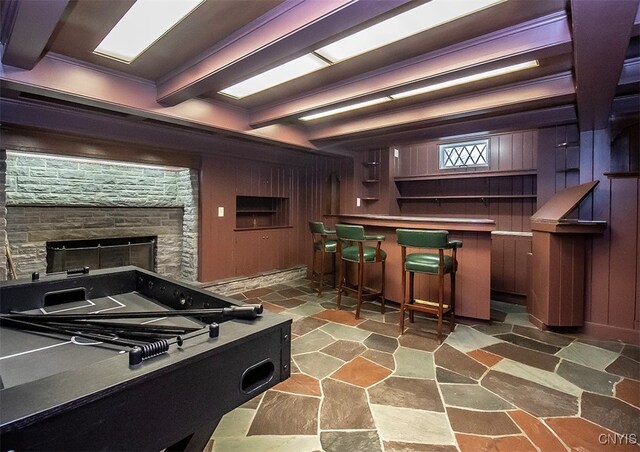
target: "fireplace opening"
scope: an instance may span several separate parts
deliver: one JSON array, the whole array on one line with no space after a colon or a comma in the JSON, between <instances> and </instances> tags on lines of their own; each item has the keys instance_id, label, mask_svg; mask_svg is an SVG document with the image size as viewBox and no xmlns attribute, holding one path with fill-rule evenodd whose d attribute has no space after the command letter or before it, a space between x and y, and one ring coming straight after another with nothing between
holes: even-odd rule
<instances>
[{"instance_id":1,"label":"fireplace opening","mask_svg":"<svg viewBox=\"0 0 640 452\"><path fill-rule=\"evenodd\" d=\"M155 272L156 262L156 252L157 236L147 236L145 237L128 237L78 240L55 241L47 242L46 247L47 273L60 272L78 268L88 267L92 269L110 268L127 265L132 265Z\"/></svg>"}]
</instances>

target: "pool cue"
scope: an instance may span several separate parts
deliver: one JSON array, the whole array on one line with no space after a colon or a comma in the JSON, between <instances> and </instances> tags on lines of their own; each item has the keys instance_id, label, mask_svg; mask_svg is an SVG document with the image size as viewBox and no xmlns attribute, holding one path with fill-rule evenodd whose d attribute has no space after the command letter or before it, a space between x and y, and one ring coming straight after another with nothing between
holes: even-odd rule
<instances>
[{"instance_id":1,"label":"pool cue","mask_svg":"<svg viewBox=\"0 0 640 452\"><path fill-rule=\"evenodd\" d=\"M10 314L0 314L0 318L11 318L38 321L42 320L46 321L63 320L89 320L112 319L123 319L182 316L199 317L207 318L210 317L222 317L242 319L254 319L263 312L263 306L259 305L234 306L225 308L192 309L163 311L129 312L115 313L117 312L103 313L71 314L26 314L12 311Z\"/></svg>"},{"instance_id":2,"label":"pool cue","mask_svg":"<svg viewBox=\"0 0 640 452\"><path fill-rule=\"evenodd\" d=\"M91 333L84 333L48 326L45 324L31 322L14 318L3 316L0 320L5 321L9 321L21 326L25 329L36 331L42 331L65 335L82 337L88 339L122 346L133 347L137 346L141 347L150 343L147 341L141 341L118 339L108 336Z\"/></svg>"},{"instance_id":3,"label":"pool cue","mask_svg":"<svg viewBox=\"0 0 640 452\"><path fill-rule=\"evenodd\" d=\"M120 338L131 339L136 339L151 341L158 339L165 339L174 338L182 334L187 334L186 330L179 332L150 332L142 330L109 328L105 328L94 325L84 325L73 322L48 322L44 323L34 322L39 325L45 325L65 330L76 331L80 333L112 334ZM194 331L200 330L199 328Z\"/></svg>"}]
</instances>

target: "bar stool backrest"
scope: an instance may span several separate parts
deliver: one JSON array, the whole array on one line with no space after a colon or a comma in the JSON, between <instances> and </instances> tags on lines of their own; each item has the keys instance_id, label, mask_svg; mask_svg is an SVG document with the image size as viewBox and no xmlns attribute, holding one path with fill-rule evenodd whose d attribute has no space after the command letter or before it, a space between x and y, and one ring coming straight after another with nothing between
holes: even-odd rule
<instances>
[{"instance_id":1,"label":"bar stool backrest","mask_svg":"<svg viewBox=\"0 0 640 452\"><path fill-rule=\"evenodd\" d=\"M356 225L336 224L336 234L340 240L355 241L365 241L364 227Z\"/></svg>"},{"instance_id":2,"label":"bar stool backrest","mask_svg":"<svg viewBox=\"0 0 640 452\"><path fill-rule=\"evenodd\" d=\"M311 233L314 234L327 235L328 233L325 227L323 222L311 221L309 221L309 228Z\"/></svg>"},{"instance_id":3,"label":"bar stool backrest","mask_svg":"<svg viewBox=\"0 0 640 452\"><path fill-rule=\"evenodd\" d=\"M448 237L448 231L444 230L422 230L400 229L396 229L397 243L402 246L416 248L424 248L441 249L450 248Z\"/></svg>"}]
</instances>

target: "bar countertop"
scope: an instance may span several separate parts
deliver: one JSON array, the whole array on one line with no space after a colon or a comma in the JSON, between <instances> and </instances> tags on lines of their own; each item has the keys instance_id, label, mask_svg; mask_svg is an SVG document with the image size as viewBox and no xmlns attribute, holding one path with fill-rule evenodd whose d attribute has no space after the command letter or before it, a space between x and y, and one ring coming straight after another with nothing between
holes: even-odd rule
<instances>
[{"instance_id":1,"label":"bar countertop","mask_svg":"<svg viewBox=\"0 0 640 452\"><path fill-rule=\"evenodd\" d=\"M417 227L433 229L439 229L471 231L493 231L497 228L495 221L487 218L454 218L438 217L416 216L399 216L387 215L365 214L340 214L336 215L330 215L344 221L353 221L365 225L393 227Z\"/></svg>"}]
</instances>

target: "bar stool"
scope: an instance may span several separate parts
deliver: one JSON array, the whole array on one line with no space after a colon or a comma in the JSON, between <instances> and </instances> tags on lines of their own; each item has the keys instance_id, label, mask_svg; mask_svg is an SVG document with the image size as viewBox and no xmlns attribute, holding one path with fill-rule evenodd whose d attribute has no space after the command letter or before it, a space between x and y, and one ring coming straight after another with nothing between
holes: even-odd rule
<instances>
[{"instance_id":1,"label":"bar stool","mask_svg":"<svg viewBox=\"0 0 640 452\"><path fill-rule=\"evenodd\" d=\"M335 235L336 231L326 229L323 222L309 221L309 228L312 235L313 245L313 253L311 275L311 282L310 286L312 287L315 281L315 276L319 277L318 297L322 295L324 285L325 265L325 255L329 252L332 256L332 273L335 274L336 264L337 240L328 238L329 235ZM317 253L320 253L320 271L317 273L315 266ZM334 277L334 288L336 286Z\"/></svg>"},{"instance_id":2,"label":"bar stool","mask_svg":"<svg viewBox=\"0 0 640 452\"><path fill-rule=\"evenodd\" d=\"M456 250L462 246L462 241L448 241L448 231L442 230L424 230L396 229L397 242L401 247L401 253L403 265L402 274L402 299L400 317L400 326L401 334L404 334L404 319L405 311L409 311L411 321L413 321L413 312L417 311L435 315L438 319L437 338L441 343L443 317L450 313L450 333L455 327L455 276L457 269ZM414 299L414 277L415 273L419 273L438 276L438 302ZM450 301L445 305L444 295L445 281L444 274L450 274ZM418 248L439 250L436 253L426 253L422 252L407 254L407 248ZM406 272L409 272L409 296L407 301L406 294ZM446 254L444 250L451 250L451 254Z\"/></svg>"},{"instance_id":3,"label":"bar stool","mask_svg":"<svg viewBox=\"0 0 640 452\"><path fill-rule=\"evenodd\" d=\"M363 297L374 299L381 297L381 313L384 314L385 310L384 288L386 252L381 249L381 242L385 239L384 235L365 235L363 226L339 224L336 224L336 230L338 241L338 251L341 261L339 276L340 285L338 291L337 306L340 310L342 291L347 291L357 293L357 303L355 317L358 320ZM379 292L364 287L364 266L371 263L381 263L382 267L381 279L382 277L381 288ZM346 282L346 262L358 263L357 287L349 287ZM377 242L376 246L365 246L365 242ZM343 245L343 241L347 243L347 246Z\"/></svg>"}]
</instances>

